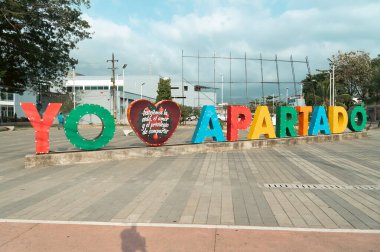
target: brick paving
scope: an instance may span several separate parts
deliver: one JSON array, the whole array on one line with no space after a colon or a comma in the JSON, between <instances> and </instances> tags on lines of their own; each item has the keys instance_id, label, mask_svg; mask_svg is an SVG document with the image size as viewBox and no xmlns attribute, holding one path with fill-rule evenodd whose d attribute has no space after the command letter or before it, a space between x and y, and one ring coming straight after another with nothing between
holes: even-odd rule
<instances>
[{"instance_id":1,"label":"brick paving","mask_svg":"<svg viewBox=\"0 0 380 252\"><path fill-rule=\"evenodd\" d=\"M11 132L0 132L0 219L113 222L118 223L170 223L309 228L380 230L380 130L376 129L368 132L368 138L335 142L319 143L235 152L185 155L181 156L105 162L78 165L25 169L23 165L23 156L34 151L33 132L30 128ZM51 129L51 151L73 150L62 131ZM125 137L119 128L108 148L142 145L135 136ZM172 143L189 142L193 128L183 127L173 136ZM268 184L294 185L290 187L269 187ZM318 185L313 188L301 185Z\"/></svg>"},{"instance_id":2,"label":"brick paving","mask_svg":"<svg viewBox=\"0 0 380 252\"><path fill-rule=\"evenodd\" d=\"M33 137L30 129L11 132L3 132L0 136L6 144L1 147L0 184L0 218L50 220L106 221L127 222L217 224L295 227L380 229L380 191L378 187L374 189L326 189L273 187L269 188L264 185L271 183L305 185L367 185L380 186L380 130L370 131L367 139L327 143L320 143L280 148L262 149L238 152L184 155L184 156L105 162L92 164L50 167L42 169L23 169L23 155L33 150ZM68 150L72 148L64 137L63 132L52 128L51 145L52 150ZM124 137L119 129L117 135L108 148L116 147L128 144L134 146L140 144L136 137ZM184 127L180 129L172 141L188 141L192 129Z\"/></svg>"}]
</instances>

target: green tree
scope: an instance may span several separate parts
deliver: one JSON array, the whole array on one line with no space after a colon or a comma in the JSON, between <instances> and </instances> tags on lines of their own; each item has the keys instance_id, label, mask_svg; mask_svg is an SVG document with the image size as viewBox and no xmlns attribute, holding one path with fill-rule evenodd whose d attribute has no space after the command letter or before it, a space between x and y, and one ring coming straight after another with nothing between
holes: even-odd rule
<instances>
[{"instance_id":1,"label":"green tree","mask_svg":"<svg viewBox=\"0 0 380 252\"><path fill-rule=\"evenodd\" d=\"M170 100L172 99L171 94L171 79L169 78L162 78L160 77L158 85L156 101L157 102L164 100Z\"/></svg>"},{"instance_id":2,"label":"green tree","mask_svg":"<svg viewBox=\"0 0 380 252\"><path fill-rule=\"evenodd\" d=\"M352 97L356 97L364 99L368 96L369 88L371 84L373 76L372 70L371 59L368 53L361 51L351 52L346 53L338 52L338 54L332 56L330 60L335 67L335 75L336 83L342 84L344 89L344 93L349 95Z\"/></svg>"},{"instance_id":3,"label":"green tree","mask_svg":"<svg viewBox=\"0 0 380 252\"><path fill-rule=\"evenodd\" d=\"M192 115L193 111L192 107L184 105L179 105L181 110L181 123L185 123L187 118Z\"/></svg>"},{"instance_id":4,"label":"green tree","mask_svg":"<svg viewBox=\"0 0 380 252\"><path fill-rule=\"evenodd\" d=\"M74 58L70 57L70 51L75 48L77 43L83 39L90 38L90 34L87 29L91 26L81 16L81 6L89 7L89 0L56 0L52 1L38 0L1 0L0 5L0 53L1 57L0 62L0 90L11 92L22 93L27 89L38 91L42 85L47 87L56 86L62 86L63 80L69 69L78 63Z\"/></svg>"},{"instance_id":5,"label":"green tree","mask_svg":"<svg viewBox=\"0 0 380 252\"><path fill-rule=\"evenodd\" d=\"M372 59L372 65L373 75L372 82L369 88L369 97L368 102L380 102L380 56L379 54L376 58Z\"/></svg>"},{"instance_id":6,"label":"green tree","mask_svg":"<svg viewBox=\"0 0 380 252\"><path fill-rule=\"evenodd\" d=\"M197 118L201 117L200 116L200 109L198 108L193 108L193 115Z\"/></svg>"},{"instance_id":7,"label":"green tree","mask_svg":"<svg viewBox=\"0 0 380 252\"><path fill-rule=\"evenodd\" d=\"M329 85L330 85L328 72L320 73L312 75L308 75L303 81L303 93L305 100L306 105L311 106L329 106L329 94L330 90ZM335 98L337 106L343 106L347 108L352 105L352 96L346 93L345 94L346 90L343 84L337 82L335 86L336 92Z\"/></svg>"},{"instance_id":8,"label":"green tree","mask_svg":"<svg viewBox=\"0 0 380 252\"><path fill-rule=\"evenodd\" d=\"M379 54L376 58L372 59L372 65L373 75L372 82L369 88L369 96L367 100L365 102L369 104L373 104L375 105L374 110L374 118L378 118L376 106L380 103L380 56ZM380 126L380 121L379 124Z\"/></svg>"}]
</instances>

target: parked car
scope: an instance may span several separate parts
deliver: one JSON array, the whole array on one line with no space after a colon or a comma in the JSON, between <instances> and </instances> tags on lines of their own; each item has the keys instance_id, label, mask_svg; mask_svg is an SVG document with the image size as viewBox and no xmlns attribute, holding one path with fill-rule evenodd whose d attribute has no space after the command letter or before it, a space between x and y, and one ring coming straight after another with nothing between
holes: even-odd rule
<instances>
[{"instance_id":1,"label":"parked car","mask_svg":"<svg viewBox=\"0 0 380 252\"><path fill-rule=\"evenodd\" d=\"M192 121L197 120L197 117L193 115L186 118L187 121Z\"/></svg>"},{"instance_id":2,"label":"parked car","mask_svg":"<svg viewBox=\"0 0 380 252\"><path fill-rule=\"evenodd\" d=\"M226 115L224 114L218 114L218 119L222 121L226 121L227 119Z\"/></svg>"}]
</instances>

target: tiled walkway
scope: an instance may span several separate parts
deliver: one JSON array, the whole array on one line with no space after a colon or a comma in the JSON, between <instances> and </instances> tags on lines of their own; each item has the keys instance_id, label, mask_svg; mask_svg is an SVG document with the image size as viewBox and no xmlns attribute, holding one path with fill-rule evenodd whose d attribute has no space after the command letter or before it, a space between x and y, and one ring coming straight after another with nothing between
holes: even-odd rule
<instances>
[{"instance_id":1,"label":"tiled walkway","mask_svg":"<svg viewBox=\"0 0 380 252\"><path fill-rule=\"evenodd\" d=\"M14 132L0 132L2 147L0 147L0 219L92 221L126 223L224 224L228 225L282 227L380 230L380 130L369 131L369 137L357 140L347 140L339 142L304 144L285 148L257 149L239 152L199 154L181 156L95 163L91 164L54 167L27 170L23 168L23 155L33 152L33 139L32 130L22 130ZM62 150L71 148L61 131L54 130L51 145L52 150ZM111 143L109 147L117 147L126 143L139 145L139 141L134 137L125 138L119 131L120 136ZM188 141L191 136L192 128L183 128L178 131L172 141Z\"/></svg>"}]
</instances>

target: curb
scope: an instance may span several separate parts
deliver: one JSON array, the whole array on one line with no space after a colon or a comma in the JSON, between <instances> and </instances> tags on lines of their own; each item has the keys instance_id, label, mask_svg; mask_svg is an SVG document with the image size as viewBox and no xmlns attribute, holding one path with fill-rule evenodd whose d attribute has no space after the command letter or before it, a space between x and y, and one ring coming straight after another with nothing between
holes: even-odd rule
<instances>
[{"instance_id":1,"label":"curb","mask_svg":"<svg viewBox=\"0 0 380 252\"><path fill-rule=\"evenodd\" d=\"M125 160L137 158L152 157L161 157L174 156L197 153L225 152L232 151L246 150L271 147L286 146L318 142L328 142L346 140L359 139L368 136L366 131L361 132L353 132L340 134L324 135L286 138L265 139L255 140L248 140L232 142L213 142L198 144L188 144L166 145L158 147L134 147L119 149L88 151L60 152L38 155L34 154L25 156L25 168L44 167L60 165L69 165L87 163L93 163L102 161L121 160Z\"/></svg>"}]
</instances>

